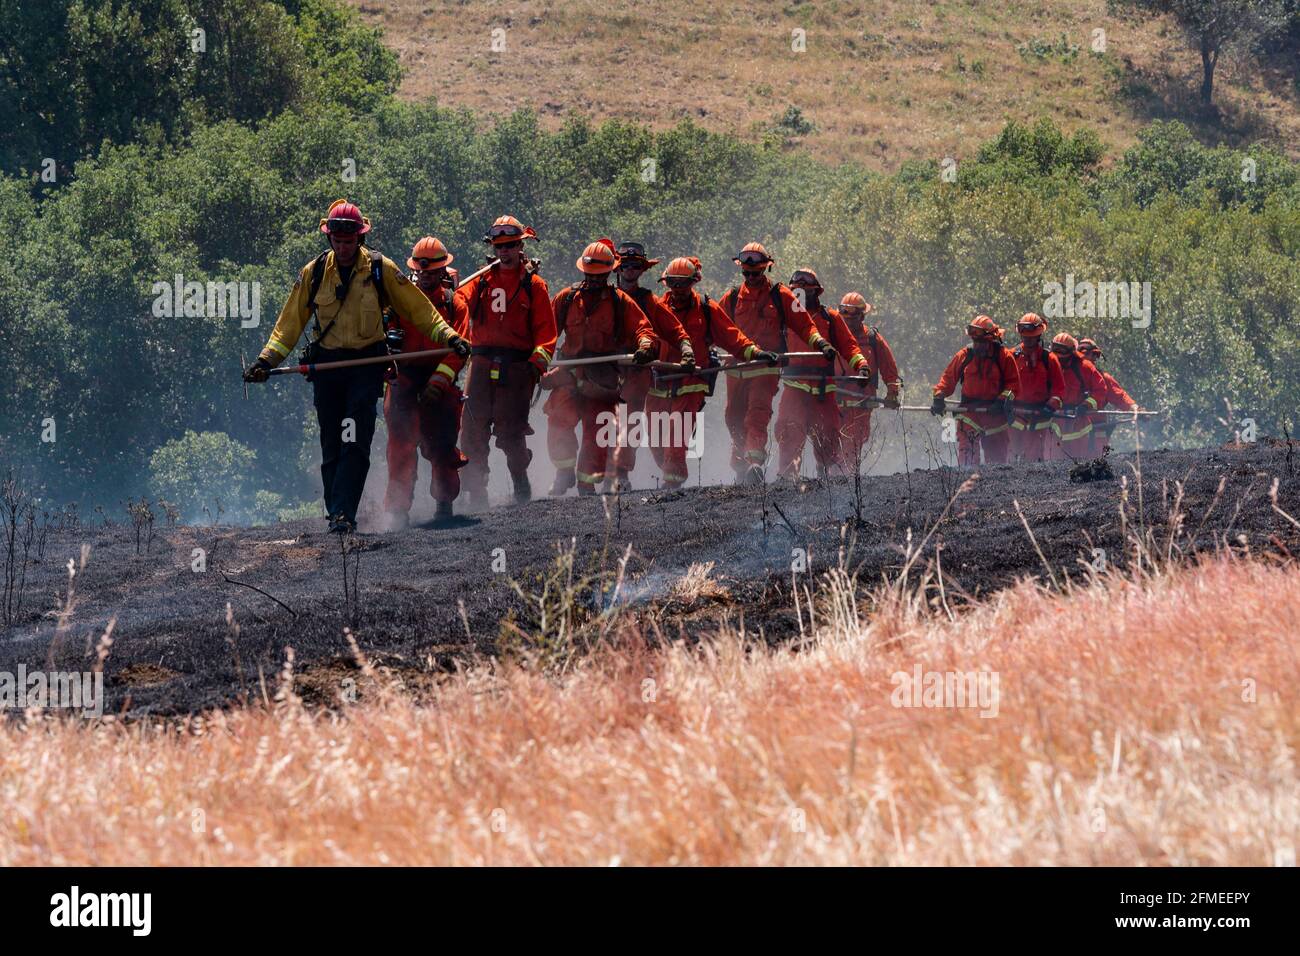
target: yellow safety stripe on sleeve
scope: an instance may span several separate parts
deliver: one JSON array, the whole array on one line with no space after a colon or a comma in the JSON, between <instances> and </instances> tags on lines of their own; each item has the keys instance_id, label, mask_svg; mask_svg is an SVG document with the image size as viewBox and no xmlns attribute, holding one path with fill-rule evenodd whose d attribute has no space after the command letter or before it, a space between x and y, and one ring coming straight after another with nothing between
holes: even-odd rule
<instances>
[{"instance_id":1,"label":"yellow safety stripe on sleeve","mask_svg":"<svg viewBox=\"0 0 1300 956\"><path fill-rule=\"evenodd\" d=\"M752 360L754 356L759 350L757 345L751 344L744 349L742 357L746 360Z\"/></svg>"},{"instance_id":2,"label":"yellow safety stripe on sleeve","mask_svg":"<svg viewBox=\"0 0 1300 956\"><path fill-rule=\"evenodd\" d=\"M867 362L866 357L859 353L853 359L850 363L850 367L855 371Z\"/></svg>"},{"instance_id":3,"label":"yellow safety stripe on sleeve","mask_svg":"<svg viewBox=\"0 0 1300 956\"><path fill-rule=\"evenodd\" d=\"M646 338L638 339L638 349L643 350L652 348L653 344L653 340Z\"/></svg>"},{"instance_id":4,"label":"yellow safety stripe on sleeve","mask_svg":"<svg viewBox=\"0 0 1300 956\"><path fill-rule=\"evenodd\" d=\"M1093 397L1089 396L1084 403L1090 405L1093 410L1098 410L1098 403Z\"/></svg>"},{"instance_id":5,"label":"yellow safety stripe on sleeve","mask_svg":"<svg viewBox=\"0 0 1300 956\"><path fill-rule=\"evenodd\" d=\"M291 346L287 345L273 337L268 340L265 350L271 350L279 354L283 358L288 357L291 351Z\"/></svg>"},{"instance_id":6,"label":"yellow safety stripe on sleeve","mask_svg":"<svg viewBox=\"0 0 1300 956\"><path fill-rule=\"evenodd\" d=\"M572 459L562 459L552 460L552 464L558 469L568 469L576 467L576 458Z\"/></svg>"},{"instance_id":7,"label":"yellow safety stripe on sleeve","mask_svg":"<svg viewBox=\"0 0 1300 956\"><path fill-rule=\"evenodd\" d=\"M553 357L543 346L537 346L533 351L533 355L539 355L543 358L544 362L549 365Z\"/></svg>"},{"instance_id":8,"label":"yellow safety stripe on sleeve","mask_svg":"<svg viewBox=\"0 0 1300 956\"><path fill-rule=\"evenodd\" d=\"M1004 399L1009 398L1014 398L1014 392L1008 389L1000 393L999 397Z\"/></svg>"},{"instance_id":9,"label":"yellow safety stripe on sleeve","mask_svg":"<svg viewBox=\"0 0 1300 956\"><path fill-rule=\"evenodd\" d=\"M828 344L827 341L820 333L815 332L809 341L809 345L814 349L820 350L824 345Z\"/></svg>"},{"instance_id":10,"label":"yellow safety stripe on sleeve","mask_svg":"<svg viewBox=\"0 0 1300 956\"><path fill-rule=\"evenodd\" d=\"M441 374L445 376L450 380L454 380L456 376L456 371L444 364L439 364L434 374Z\"/></svg>"}]
</instances>

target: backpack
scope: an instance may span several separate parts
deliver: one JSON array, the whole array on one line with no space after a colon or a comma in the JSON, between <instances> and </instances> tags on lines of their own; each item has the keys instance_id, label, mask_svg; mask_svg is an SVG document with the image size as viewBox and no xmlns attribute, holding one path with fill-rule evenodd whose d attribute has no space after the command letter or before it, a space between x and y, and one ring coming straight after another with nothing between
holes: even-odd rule
<instances>
[{"instance_id":1,"label":"backpack","mask_svg":"<svg viewBox=\"0 0 1300 956\"><path fill-rule=\"evenodd\" d=\"M780 349L782 353L788 352L786 330L787 322L785 312L780 293L782 283L773 283L770 288L770 298L779 318L780 344ZM725 293L721 303L734 324L736 307L739 291L737 287L732 287Z\"/></svg>"},{"instance_id":2,"label":"backpack","mask_svg":"<svg viewBox=\"0 0 1300 956\"><path fill-rule=\"evenodd\" d=\"M616 343L622 342L626 306L616 287L606 286L613 297L614 327L614 339ZM556 310L557 333L564 331L566 325L568 312L579 289L579 286L570 286L561 292L559 306Z\"/></svg>"}]
</instances>

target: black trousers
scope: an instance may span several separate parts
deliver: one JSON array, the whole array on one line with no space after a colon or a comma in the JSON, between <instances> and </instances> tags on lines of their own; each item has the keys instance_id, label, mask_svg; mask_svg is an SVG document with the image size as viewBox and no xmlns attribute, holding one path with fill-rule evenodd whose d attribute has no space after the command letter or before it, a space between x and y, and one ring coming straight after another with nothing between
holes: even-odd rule
<instances>
[{"instance_id":1,"label":"black trousers","mask_svg":"<svg viewBox=\"0 0 1300 956\"><path fill-rule=\"evenodd\" d=\"M370 452L376 424L377 404L383 390L385 364L377 364L313 373L314 401L319 425L322 457L321 469L327 513L331 516L342 515L354 523L370 465ZM316 360L320 363L367 357L384 354L384 345L380 343L375 347L358 350L322 349Z\"/></svg>"}]
</instances>

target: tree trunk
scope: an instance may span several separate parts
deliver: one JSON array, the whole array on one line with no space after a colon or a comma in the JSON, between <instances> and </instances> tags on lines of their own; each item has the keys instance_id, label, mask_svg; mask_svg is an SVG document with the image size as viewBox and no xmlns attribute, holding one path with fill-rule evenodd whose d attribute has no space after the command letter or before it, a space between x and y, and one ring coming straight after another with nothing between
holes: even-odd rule
<instances>
[{"instance_id":1,"label":"tree trunk","mask_svg":"<svg viewBox=\"0 0 1300 956\"><path fill-rule=\"evenodd\" d=\"M1214 74L1218 56L1218 50L1213 47L1209 38L1204 35L1201 39L1200 49L1203 68L1203 78L1200 90L1200 96L1202 104L1207 107L1212 105Z\"/></svg>"}]
</instances>

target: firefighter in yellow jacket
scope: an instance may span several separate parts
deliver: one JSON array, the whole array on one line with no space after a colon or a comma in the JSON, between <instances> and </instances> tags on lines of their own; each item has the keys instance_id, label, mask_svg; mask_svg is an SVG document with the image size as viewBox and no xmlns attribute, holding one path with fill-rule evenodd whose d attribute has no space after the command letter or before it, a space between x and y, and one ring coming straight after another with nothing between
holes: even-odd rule
<instances>
[{"instance_id":1,"label":"firefighter in yellow jacket","mask_svg":"<svg viewBox=\"0 0 1300 956\"><path fill-rule=\"evenodd\" d=\"M343 199L332 204L320 227L331 247L303 268L258 359L244 373L245 381L266 381L270 369L289 356L310 319L315 318L312 339L307 348L308 365L382 355L386 353L383 313L389 305L435 343L453 348L458 355L468 354L470 345L438 316L428 298L387 258L364 247L362 238L372 226L355 205ZM382 393L385 364L379 363L311 373L320 434L324 497L331 533L350 533L356 529L356 515L369 467L378 401Z\"/></svg>"}]
</instances>

